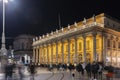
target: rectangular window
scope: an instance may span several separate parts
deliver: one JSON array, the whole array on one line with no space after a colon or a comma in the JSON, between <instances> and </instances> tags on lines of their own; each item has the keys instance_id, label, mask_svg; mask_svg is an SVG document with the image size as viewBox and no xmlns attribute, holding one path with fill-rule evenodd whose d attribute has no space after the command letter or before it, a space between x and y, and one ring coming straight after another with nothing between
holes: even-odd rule
<instances>
[{"instance_id":1,"label":"rectangular window","mask_svg":"<svg viewBox=\"0 0 120 80\"><path fill-rule=\"evenodd\" d=\"M90 48L90 42L88 41L86 41L86 49L89 50Z\"/></svg>"},{"instance_id":2,"label":"rectangular window","mask_svg":"<svg viewBox=\"0 0 120 80\"><path fill-rule=\"evenodd\" d=\"M68 52L68 45L66 45L66 52Z\"/></svg>"},{"instance_id":3,"label":"rectangular window","mask_svg":"<svg viewBox=\"0 0 120 80\"><path fill-rule=\"evenodd\" d=\"M99 49L99 39L96 39L96 48Z\"/></svg>"},{"instance_id":4,"label":"rectangular window","mask_svg":"<svg viewBox=\"0 0 120 80\"><path fill-rule=\"evenodd\" d=\"M113 48L116 48L115 43L115 41L113 41Z\"/></svg>"},{"instance_id":5,"label":"rectangular window","mask_svg":"<svg viewBox=\"0 0 120 80\"><path fill-rule=\"evenodd\" d=\"M72 51L74 51L74 47L75 47L73 43L72 45Z\"/></svg>"},{"instance_id":6,"label":"rectangular window","mask_svg":"<svg viewBox=\"0 0 120 80\"><path fill-rule=\"evenodd\" d=\"M83 50L82 49L82 43L80 41L79 46L79 51Z\"/></svg>"},{"instance_id":7,"label":"rectangular window","mask_svg":"<svg viewBox=\"0 0 120 80\"><path fill-rule=\"evenodd\" d=\"M120 49L120 42L118 42L118 49Z\"/></svg>"},{"instance_id":8,"label":"rectangular window","mask_svg":"<svg viewBox=\"0 0 120 80\"><path fill-rule=\"evenodd\" d=\"M108 39L107 42L107 47L111 48L110 47L110 39Z\"/></svg>"}]
</instances>

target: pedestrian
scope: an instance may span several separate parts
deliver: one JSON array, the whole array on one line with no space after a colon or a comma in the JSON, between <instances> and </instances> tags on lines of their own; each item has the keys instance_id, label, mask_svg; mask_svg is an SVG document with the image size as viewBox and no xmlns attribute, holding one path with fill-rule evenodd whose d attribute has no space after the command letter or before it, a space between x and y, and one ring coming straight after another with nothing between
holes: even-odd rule
<instances>
[{"instance_id":1,"label":"pedestrian","mask_svg":"<svg viewBox=\"0 0 120 80\"><path fill-rule=\"evenodd\" d=\"M76 67L76 69L80 74L81 72L81 76L85 75L84 74L84 70L82 65L81 64L80 62Z\"/></svg>"},{"instance_id":2,"label":"pedestrian","mask_svg":"<svg viewBox=\"0 0 120 80\"><path fill-rule=\"evenodd\" d=\"M113 76L114 69L110 64L108 67L108 73L106 74L107 80L108 80L112 79L113 80Z\"/></svg>"},{"instance_id":3,"label":"pedestrian","mask_svg":"<svg viewBox=\"0 0 120 80\"><path fill-rule=\"evenodd\" d=\"M103 67L101 63L99 63L99 71L98 69L99 78L102 80L102 77Z\"/></svg>"},{"instance_id":4,"label":"pedestrian","mask_svg":"<svg viewBox=\"0 0 120 80\"><path fill-rule=\"evenodd\" d=\"M90 62L88 62L85 68L86 72L87 72L88 78L91 78L91 74L92 68L91 70L92 66Z\"/></svg>"},{"instance_id":5,"label":"pedestrian","mask_svg":"<svg viewBox=\"0 0 120 80\"><path fill-rule=\"evenodd\" d=\"M20 80L23 80L23 71L22 70L23 68L22 67L24 66L18 65L18 71L20 78Z\"/></svg>"},{"instance_id":6,"label":"pedestrian","mask_svg":"<svg viewBox=\"0 0 120 80\"><path fill-rule=\"evenodd\" d=\"M92 65L92 72L94 80L96 80L98 75L99 66L97 62L94 61Z\"/></svg>"},{"instance_id":7,"label":"pedestrian","mask_svg":"<svg viewBox=\"0 0 120 80\"><path fill-rule=\"evenodd\" d=\"M12 80L13 70L13 64L12 63L8 63L5 67L5 80Z\"/></svg>"},{"instance_id":8,"label":"pedestrian","mask_svg":"<svg viewBox=\"0 0 120 80\"><path fill-rule=\"evenodd\" d=\"M33 80L34 80L35 71L35 67L34 63L32 63L29 65L29 69L32 79Z\"/></svg>"}]
</instances>

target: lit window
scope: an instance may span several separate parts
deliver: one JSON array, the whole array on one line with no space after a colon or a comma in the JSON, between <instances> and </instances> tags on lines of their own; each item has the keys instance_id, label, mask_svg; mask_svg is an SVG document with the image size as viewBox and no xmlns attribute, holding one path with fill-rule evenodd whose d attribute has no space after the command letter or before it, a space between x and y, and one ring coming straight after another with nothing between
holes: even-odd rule
<instances>
[{"instance_id":1,"label":"lit window","mask_svg":"<svg viewBox=\"0 0 120 80\"><path fill-rule=\"evenodd\" d=\"M79 51L82 50L82 43L80 41L79 46Z\"/></svg>"},{"instance_id":2,"label":"lit window","mask_svg":"<svg viewBox=\"0 0 120 80\"><path fill-rule=\"evenodd\" d=\"M86 49L89 50L90 48L90 42L88 40L86 43Z\"/></svg>"},{"instance_id":3,"label":"lit window","mask_svg":"<svg viewBox=\"0 0 120 80\"><path fill-rule=\"evenodd\" d=\"M66 52L68 52L68 45L66 45Z\"/></svg>"},{"instance_id":4,"label":"lit window","mask_svg":"<svg viewBox=\"0 0 120 80\"><path fill-rule=\"evenodd\" d=\"M72 44L72 51L74 51L74 44Z\"/></svg>"},{"instance_id":5,"label":"lit window","mask_svg":"<svg viewBox=\"0 0 120 80\"><path fill-rule=\"evenodd\" d=\"M96 48L99 49L99 39L96 39Z\"/></svg>"}]
</instances>

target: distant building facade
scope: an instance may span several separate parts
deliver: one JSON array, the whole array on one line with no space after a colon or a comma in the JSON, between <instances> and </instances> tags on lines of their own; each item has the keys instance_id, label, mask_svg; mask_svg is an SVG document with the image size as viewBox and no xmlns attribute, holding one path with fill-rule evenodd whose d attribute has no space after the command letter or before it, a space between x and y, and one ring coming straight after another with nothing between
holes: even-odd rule
<instances>
[{"instance_id":1,"label":"distant building facade","mask_svg":"<svg viewBox=\"0 0 120 80\"><path fill-rule=\"evenodd\" d=\"M32 45L33 37L35 36L29 35L19 35L19 36L15 38L13 44L14 52L14 56L16 60L21 61L25 64L30 63L30 62L32 59L33 54Z\"/></svg>"},{"instance_id":2,"label":"distant building facade","mask_svg":"<svg viewBox=\"0 0 120 80\"><path fill-rule=\"evenodd\" d=\"M33 61L37 64L54 64L63 63L68 64L72 63L73 64L81 62L90 62L97 61L102 62L107 65L110 64L116 66L120 66L120 21L117 20L112 18L109 16L103 13L96 16L91 17L93 18L85 19L84 17L84 20L80 22L76 23L76 22L72 25L68 25L68 27L63 28L59 30L53 31L50 33L33 39L33 45L32 43L33 49Z\"/></svg>"}]
</instances>

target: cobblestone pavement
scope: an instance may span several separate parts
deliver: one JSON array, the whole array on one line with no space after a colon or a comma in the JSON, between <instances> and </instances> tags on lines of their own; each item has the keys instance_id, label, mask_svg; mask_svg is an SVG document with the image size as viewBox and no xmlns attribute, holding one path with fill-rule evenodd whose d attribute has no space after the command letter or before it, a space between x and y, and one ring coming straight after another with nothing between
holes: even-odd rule
<instances>
[{"instance_id":1,"label":"cobblestone pavement","mask_svg":"<svg viewBox=\"0 0 120 80\"><path fill-rule=\"evenodd\" d=\"M48 71L48 69L44 68L38 68L36 69L37 73L35 76L35 80L60 80L62 76L63 73L64 75L64 76L62 80L92 80L88 78L86 74L86 72L84 76L81 76L78 72L74 70L70 72L71 71L66 70L68 71L59 71L55 69L54 69L52 73L52 71ZM31 77L28 71L24 71L24 75L25 75L23 80L30 80ZM19 75L18 74L14 74L13 76L14 80L19 80L18 77L19 79ZM4 74L1 73L0 76L0 80L4 80L3 77L4 79ZM106 80L106 77L104 73L103 75L103 79L101 80ZM115 77L114 75L113 80L120 80L120 78L115 78ZM72 76L73 72L75 75L75 77ZM54 71L54 76L53 74ZM96 79L99 80L101 79Z\"/></svg>"}]
</instances>

